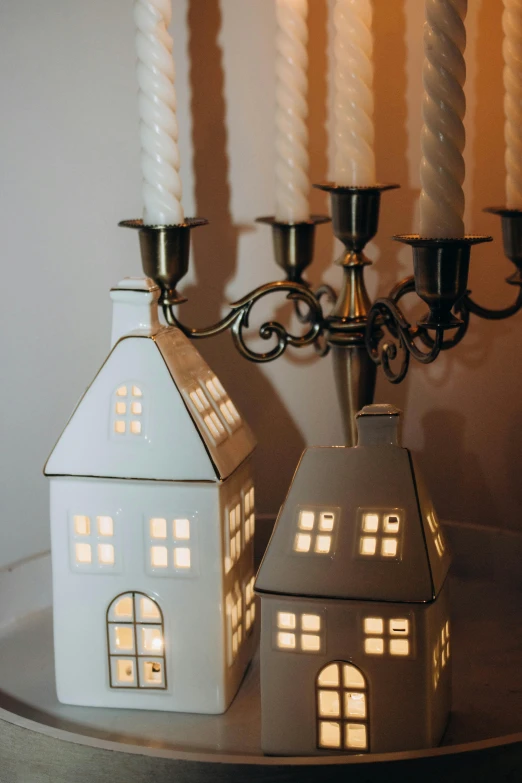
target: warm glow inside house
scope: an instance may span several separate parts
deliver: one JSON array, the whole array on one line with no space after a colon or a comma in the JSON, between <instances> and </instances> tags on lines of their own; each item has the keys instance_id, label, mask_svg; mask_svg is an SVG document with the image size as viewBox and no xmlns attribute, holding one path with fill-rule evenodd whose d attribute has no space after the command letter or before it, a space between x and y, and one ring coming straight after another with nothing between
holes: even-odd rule
<instances>
[{"instance_id":1,"label":"warm glow inside house","mask_svg":"<svg viewBox=\"0 0 522 783\"><path fill-rule=\"evenodd\" d=\"M249 459L255 445L253 436L220 382L188 339L177 328L161 326L157 319L159 290L150 279L125 279L110 293L113 301L112 350L76 408L47 463L45 473L50 477L55 656L58 699L71 704L210 713L223 713L235 695L253 652L252 632L255 615L253 580L254 491Z\"/></svg>"},{"instance_id":2,"label":"warm glow inside house","mask_svg":"<svg viewBox=\"0 0 522 783\"><path fill-rule=\"evenodd\" d=\"M261 662L262 746L265 753L295 755L384 752L433 746L441 740L449 715L451 695L450 659L451 655L447 578L450 559L439 522L411 454L399 445L399 410L387 405L371 405L358 413L358 447L308 448L302 456L254 586L261 599Z\"/></svg>"}]
</instances>

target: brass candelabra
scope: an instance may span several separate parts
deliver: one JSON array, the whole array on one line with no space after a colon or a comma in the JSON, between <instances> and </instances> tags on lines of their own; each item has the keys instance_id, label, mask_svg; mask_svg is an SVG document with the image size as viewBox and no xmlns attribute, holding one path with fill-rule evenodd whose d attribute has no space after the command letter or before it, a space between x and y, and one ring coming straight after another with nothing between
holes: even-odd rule
<instances>
[{"instance_id":1,"label":"brass candelabra","mask_svg":"<svg viewBox=\"0 0 522 783\"><path fill-rule=\"evenodd\" d=\"M467 287L471 245L491 241L489 236L468 236L452 239L435 239L409 235L395 236L396 240L411 245L413 252L413 274L396 284L388 295L371 302L365 285L364 270L371 263L364 253L365 245L377 234L381 193L399 185L377 185L369 187L346 187L326 183L315 186L330 193L333 233L345 246L336 263L343 268L343 281L339 293L326 284L314 292L301 276L313 259L315 226L331 219L325 216L312 216L307 222L281 223L270 217L258 218L272 227L275 261L285 271L286 279L262 285L232 304L226 316L217 323L201 328L193 328L181 323L173 309L187 300L175 288L188 270L191 230L208 222L204 219L187 219L182 225L162 226L143 225L141 220L122 221L119 225L139 229L143 271L161 287L160 306L168 323L177 327L190 339L210 337L230 329L236 347L245 358L255 362L269 362L282 355L288 346L299 347L313 344L320 356L332 352L335 381L343 420L345 444L352 445L356 442L354 416L359 409L373 401L377 367L381 365L388 381L400 383L408 372L410 357L424 364L432 363L442 351L455 347L463 338L468 328L470 315L496 320L510 317L522 308L522 211L494 208L485 210L501 216L504 252L517 269L506 281L519 289L514 303L505 309L493 310L475 304ZM294 335L277 321L266 322L258 330L264 340L275 338L275 345L265 352L253 351L244 340L255 302L274 292L284 293L293 302L298 319L307 328L303 335ZM414 292L428 305L428 312L413 326L398 305L403 296ZM324 315L322 299L330 303L330 311Z\"/></svg>"}]
</instances>

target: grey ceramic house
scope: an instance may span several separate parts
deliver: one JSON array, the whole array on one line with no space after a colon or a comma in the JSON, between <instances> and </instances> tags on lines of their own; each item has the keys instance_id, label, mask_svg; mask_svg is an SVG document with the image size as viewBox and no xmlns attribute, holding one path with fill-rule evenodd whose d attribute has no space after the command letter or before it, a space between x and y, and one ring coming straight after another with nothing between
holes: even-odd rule
<instances>
[{"instance_id":1,"label":"grey ceramic house","mask_svg":"<svg viewBox=\"0 0 522 783\"><path fill-rule=\"evenodd\" d=\"M444 731L450 710L451 689L447 575L450 559L437 517L410 452L399 444L400 411L389 405L369 405L358 414L358 447L309 448L303 453L254 586L261 599L261 653L262 749L269 754L298 755L397 751L437 745Z\"/></svg>"}]
</instances>

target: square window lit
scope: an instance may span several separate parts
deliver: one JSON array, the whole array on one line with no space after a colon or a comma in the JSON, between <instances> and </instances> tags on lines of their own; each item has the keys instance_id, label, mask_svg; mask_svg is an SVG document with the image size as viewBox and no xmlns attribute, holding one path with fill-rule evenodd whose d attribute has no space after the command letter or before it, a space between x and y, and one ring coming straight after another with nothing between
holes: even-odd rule
<instances>
[{"instance_id":1,"label":"square window lit","mask_svg":"<svg viewBox=\"0 0 522 783\"><path fill-rule=\"evenodd\" d=\"M365 681L361 672L355 667L349 664L343 664L343 684L345 688L350 688L365 689Z\"/></svg>"},{"instance_id":2,"label":"square window lit","mask_svg":"<svg viewBox=\"0 0 522 783\"><path fill-rule=\"evenodd\" d=\"M74 519L74 528L76 535L85 536L90 535L90 518L87 516L79 515L75 515L73 519Z\"/></svg>"},{"instance_id":3,"label":"square window lit","mask_svg":"<svg viewBox=\"0 0 522 783\"><path fill-rule=\"evenodd\" d=\"M245 493L244 500L244 508L245 514L247 517L250 513L250 495L248 491Z\"/></svg>"},{"instance_id":4,"label":"square window lit","mask_svg":"<svg viewBox=\"0 0 522 783\"><path fill-rule=\"evenodd\" d=\"M438 524L433 511L432 512L431 510L427 512L427 520L430 528L433 534L434 533L435 534Z\"/></svg>"},{"instance_id":5,"label":"square window lit","mask_svg":"<svg viewBox=\"0 0 522 783\"><path fill-rule=\"evenodd\" d=\"M165 518L152 518L149 523L150 527L150 534L151 538L155 538L164 539L167 537L167 522Z\"/></svg>"},{"instance_id":6,"label":"square window lit","mask_svg":"<svg viewBox=\"0 0 522 783\"><path fill-rule=\"evenodd\" d=\"M279 628L288 629L295 629L296 625L296 616L294 613L282 612L277 612L277 624Z\"/></svg>"},{"instance_id":7,"label":"square window lit","mask_svg":"<svg viewBox=\"0 0 522 783\"><path fill-rule=\"evenodd\" d=\"M132 434L141 434L141 432L142 426L140 421L138 421L133 420L130 424L130 430Z\"/></svg>"},{"instance_id":8,"label":"square window lit","mask_svg":"<svg viewBox=\"0 0 522 783\"><path fill-rule=\"evenodd\" d=\"M382 618L364 618L364 630L365 634L383 634L384 630L384 622Z\"/></svg>"},{"instance_id":9,"label":"square window lit","mask_svg":"<svg viewBox=\"0 0 522 783\"><path fill-rule=\"evenodd\" d=\"M321 627L321 619L320 615L310 614L303 614L301 620L301 627L303 631L307 631L316 632L320 631Z\"/></svg>"},{"instance_id":10,"label":"square window lit","mask_svg":"<svg viewBox=\"0 0 522 783\"><path fill-rule=\"evenodd\" d=\"M384 642L383 638L367 637L364 646L366 654L377 655L382 655L384 652Z\"/></svg>"},{"instance_id":11,"label":"square window lit","mask_svg":"<svg viewBox=\"0 0 522 783\"><path fill-rule=\"evenodd\" d=\"M295 649L296 645L295 634L286 632L278 632L277 637L277 644L279 648L284 649Z\"/></svg>"},{"instance_id":12,"label":"square window lit","mask_svg":"<svg viewBox=\"0 0 522 783\"><path fill-rule=\"evenodd\" d=\"M186 540L190 539L190 523L189 519L183 518L179 519L175 519L173 525L174 534L174 538L182 540Z\"/></svg>"},{"instance_id":13,"label":"square window lit","mask_svg":"<svg viewBox=\"0 0 522 783\"><path fill-rule=\"evenodd\" d=\"M311 536L308 534L297 534L295 540L294 546L294 550L298 552L307 552L310 550L311 542Z\"/></svg>"},{"instance_id":14,"label":"square window lit","mask_svg":"<svg viewBox=\"0 0 522 783\"><path fill-rule=\"evenodd\" d=\"M132 387L132 395L135 397L142 397L142 392L140 388L138 386L134 385Z\"/></svg>"},{"instance_id":15,"label":"square window lit","mask_svg":"<svg viewBox=\"0 0 522 783\"><path fill-rule=\"evenodd\" d=\"M121 420L116 420L114 423L114 429L115 433L120 434L124 434L126 430L126 425L125 421Z\"/></svg>"},{"instance_id":16,"label":"square window lit","mask_svg":"<svg viewBox=\"0 0 522 783\"><path fill-rule=\"evenodd\" d=\"M226 393L224 388L217 376L213 376L213 381L214 385L222 397L226 394Z\"/></svg>"},{"instance_id":17,"label":"square window lit","mask_svg":"<svg viewBox=\"0 0 522 783\"><path fill-rule=\"evenodd\" d=\"M319 715L323 717L340 717L340 700L338 691L334 690L319 690Z\"/></svg>"},{"instance_id":18,"label":"square window lit","mask_svg":"<svg viewBox=\"0 0 522 783\"><path fill-rule=\"evenodd\" d=\"M174 564L176 568L185 569L190 569L191 565L191 554L189 548L184 548L178 547L174 549Z\"/></svg>"},{"instance_id":19,"label":"square window lit","mask_svg":"<svg viewBox=\"0 0 522 783\"><path fill-rule=\"evenodd\" d=\"M141 638L141 649L149 653L155 653L159 655L163 652L163 636L160 628L140 626Z\"/></svg>"},{"instance_id":20,"label":"square window lit","mask_svg":"<svg viewBox=\"0 0 522 783\"><path fill-rule=\"evenodd\" d=\"M383 527L384 533L395 534L399 533L400 523L399 516L396 514L390 514L384 516L384 523Z\"/></svg>"},{"instance_id":21,"label":"square window lit","mask_svg":"<svg viewBox=\"0 0 522 783\"><path fill-rule=\"evenodd\" d=\"M367 748L367 739L366 726L363 724L353 724L347 723L345 729L345 742L347 748L360 749L362 750Z\"/></svg>"},{"instance_id":22,"label":"square window lit","mask_svg":"<svg viewBox=\"0 0 522 783\"><path fill-rule=\"evenodd\" d=\"M114 535L114 530L113 519L109 516L98 516L97 519L98 532L100 536L105 536L109 537Z\"/></svg>"},{"instance_id":23,"label":"square window lit","mask_svg":"<svg viewBox=\"0 0 522 783\"><path fill-rule=\"evenodd\" d=\"M398 547L398 540L395 538L383 538L381 542L381 555L384 557L394 557L397 555Z\"/></svg>"},{"instance_id":24,"label":"square window lit","mask_svg":"<svg viewBox=\"0 0 522 783\"><path fill-rule=\"evenodd\" d=\"M319 530L328 532L333 530L334 526L334 522L335 518L333 512L321 512L319 522Z\"/></svg>"},{"instance_id":25,"label":"square window lit","mask_svg":"<svg viewBox=\"0 0 522 783\"><path fill-rule=\"evenodd\" d=\"M133 402L131 405L131 413L134 415L141 415L142 413L142 403L140 402Z\"/></svg>"},{"instance_id":26,"label":"square window lit","mask_svg":"<svg viewBox=\"0 0 522 783\"><path fill-rule=\"evenodd\" d=\"M230 413L235 421L237 422L241 419L239 413L234 405L230 399L226 401L226 405Z\"/></svg>"},{"instance_id":27,"label":"square window lit","mask_svg":"<svg viewBox=\"0 0 522 783\"><path fill-rule=\"evenodd\" d=\"M127 387L124 385L118 388L116 392L116 395L120 397L126 397L127 395Z\"/></svg>"},{"instance_id":28,"label":"square window lit","mask_svg":"<svg viewBox=\"0 0 522 783\"><path fill-rule=\"evenodd\" d=\"M114 636L115 648L120 651L133 652L134 648L134 631L132 626L114 626Z\"/></svg>"},{"instance_id":29,"label":"square window lit","mask_svg":"<svg viewBox=\"0 0 522 783\"><path fill-rule=\"evenodd\" d=\"M301 649L304 651L320 651L320 636L313 634L301 634Z\"/></svg>"},{"instance_id":30,"label":"square window lit","mask_svg":"<svg viewBox=\"0 0 522 783\"><path fill-rule=\"evenodd\" d=\"M116 414L121 415L125 415L127 411L127 408L126 403L122 402L117 402L115 408L115 410Z\"/></svg>"},{"instance_id":31,"label":"square window lit","mask_svg":"<svg viewBox=\"0 0 522 783\"><path fill-rule=\"evenodd\" d=\"M440 557L442 557L443 553L443 549L439 535L437 535L435 539L435 544L437 552Z\"/></svg>"},{"instance_id":32,"label":"square window lit","mask_svg":"<svg viewBox=\"0 0 522 783\"><path fill-rule=\"evenodd\" d=\"M370 537L362 536L360 542L360 553L363 555L370 556L375 555L376 551L377 543L377 539L374 537Z\"/></svg>"},{"instance_id":33,"label":"square window lit","mask_svg":"<svg viewBox=\"0 0 522 783\"><path fill-rule=\"evenodd\" d=\"M379 525L379 518L378 514L374 513L367 513L363 515L363 523L362 527L364 532L377 532Z\"/></svg>"},{"instance_id":34,"label":"square window lit","mask_svg":"<svg viewBox=\"0 0 522 783\"><path fill-rule=\"evenodd\" d=\"M140 602L140 609L141 619L146 621L153 620L157 620L161 619L160 611L156 603L149 598L145 597L141 597Z\"/></svg>"},{"instance_id":35,"label":"square window lit","mask_svg":"<svg viewBox=\"0 0 522 783\"><path fill-rule=\"evenodd\" d=\"M76 562L79 564L90 564L92 561L92 552L90 544L82 543L75 543L75 550Z\"/></svg>"},{"instance_id":36,"label":"square window lit","mask_svg":"<svg viewBox=\"0 0 522 783\"><path fill-rule=\"evenodd\" d=\"M168 551L166 547L162 546L151 546L151 563L152 567L162 568L166 568L168 565Z\"/></svg>"},{"instance_id":37,"label":"square window lit","mask_svg":"<svg viewBox=\"0 0 522 783\"><path fill-rule=\"evenodd\" d=\"M332 748L341 748L341 728L339 723L334 722L320 721L319 742L319 747Z\"/></svg>"},{"instance_id":38,"label":"square window lit","mask_svg":"<svg viewBox=\"0 0 522 783\"><path fill-rule=\"evenodd\" d=\"M219 433L219 434L223 434L225 432L225 428L223 424L214 411L208 415L210 416L210 417Z\"/></svg>"},{"instance_id":39,"label":"square window lit","mask_svg":"<svg viewBox=\"0 0 522 783\"><path fill-rule=\"evenodd\" d=\"M204 416L204 421L211 435L216 439L218 439L220 435L220 432L211 418L210 415Z\"/></svg>"},{"instance_id":40,"label":"square window lit","mask_svg":"<svg viewBox=\"0 0 522 783\"><path fill-rule=\"evenodd\" d=\"M409 633L409 620L404 618L398 619L393 619L389 621L389 630L391 635L407 636Z\"/></svg>"},{"instance_id":41,"label":"square window lit","mask_svg":"<svg viewBox=\"0 0 522 783\"><path fill-rule=\"evenodd\" d=\"M312 530L314 526L315 516L314 511L301 511L299 514L299 528L302 530Z\"/></svg>"},{"instance_id":42,"label":"square window lit","mask_svg":"<svg viewBox=\"0 0 522 783\"><path fill-rule=\"evenodd\" d=\"M231 540L230 545L230 552L232 560L235 561L236 557L236 543L235 538Z\"/></svg>"},{"instance_id":43,"label":"square window lit","mask_svg":"<svg viewBox=\"0 0 522 783\"><path fill-rule=\"evenodd\" d=\"M135 679L135 667L134 660L130 659L117 660L116 670L117 674L117 680L119 684L130 684L134 683Z\"/></svg>"},{"instance_id":44,"label":"square window lit","mask_svg":"<svg viewBox=\"0 0 522 783\"><path fill-rule=\"evenodd\" d=\"M331 546L331 536L327 535L318 535L316 539L315 546L315 553L329 553Z\"/></svg>"},{"instance_id":45,"label":"square window lit","mask_svg":"<svg viewBox=\"0 0 522 783\"><path fill-rule=\"evenodd\" d=\"M366 699L364 693L356 692L348 692L344 694L345 700L345 715L349 717L360 718L362 719L366 717Z\"/></svg>"},{"instance_id":46,"label":"square window lit","mask_svg":"<svg viewBox=\"0 0 522 783\"><path fill-rule=\"evenodd\" d=\"M394 638L390 640L390 653L393 655L405 656L409 655L410 648L410 644L408 639L398 639Z\"/></svg>"},{"instance_id":47,"label":"square window lit","mask_svg":"<svg viewBox=\"0 0 522 783\"><path fill-rule=\"evenodd\" d=\"M319 675L318 680L319 685L322 686L339 687L339 665L335 663L336 664L331 664L322 669Z\"/></svg>"},{"instance_id":48,"label":"square window lit","mask_svg":"<svg viewBox=\"0 0 522 783\"><path fill-rule=\"evenodd\" d=\"M233 654L236 655L238 650L238 638L237 633L234 633L232 639L232 646Z\"/></svg>"},{"instance_id":49,"label":"square window lit","mask_svg":"<svg viewBox=\"0 0 522 783\"><path fill-rule=\"evenodd\" d=\"M98 544L98 560L100 564L107 565L114 565L115 560L114 547L112 544Z\"/></svg>"}]
</instances>

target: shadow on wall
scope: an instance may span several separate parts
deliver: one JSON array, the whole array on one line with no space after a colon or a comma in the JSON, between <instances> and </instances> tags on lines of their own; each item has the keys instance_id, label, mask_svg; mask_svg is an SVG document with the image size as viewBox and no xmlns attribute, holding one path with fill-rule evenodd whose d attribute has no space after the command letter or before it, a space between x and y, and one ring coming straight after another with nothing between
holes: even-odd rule
<instances>
[{"instance_id":1,"label":"shadow on wall","mask_svg":"<svg viewBox=\"0 0 522 783\"><path fill-rule=\"evenodd\" d=\"M466 450L466 430L469 425L463 415L445 410L433 410L426 414L421 420L424 448L417 456L431 493L438 516L443 519L462 522L492 524L493 520L498 518L498 506L483 471L477 455Z\"/></svg>"},{"instance_id":2,"label":"shadow on wall","mask_svg":"<svg viewBox=\"0 0 522 783\"><path fill-rule=\"evenodd\" d=\"M210 225L193 232L192 261L195 267L197 284L186 287L183 292L190 302L180 312L182 320L195 326L207 325L220 319L227 283L236 274L239 234L252 228L234 225L230 211L229 163L228 159L224 75L221 50L218 41L222 21L219 0L191 0L188 11L190 74L192 105L195 193L198 214L210 219ZM232 343L229 333L218 337L197 342L197 347L216 371L237 401L258 439L254 462L257 485L257 504L259 511L275 511L285 496L297 462L305 444L291 416L269 380L258 366L241 358Z\"/></svg>"}]
</instances>

